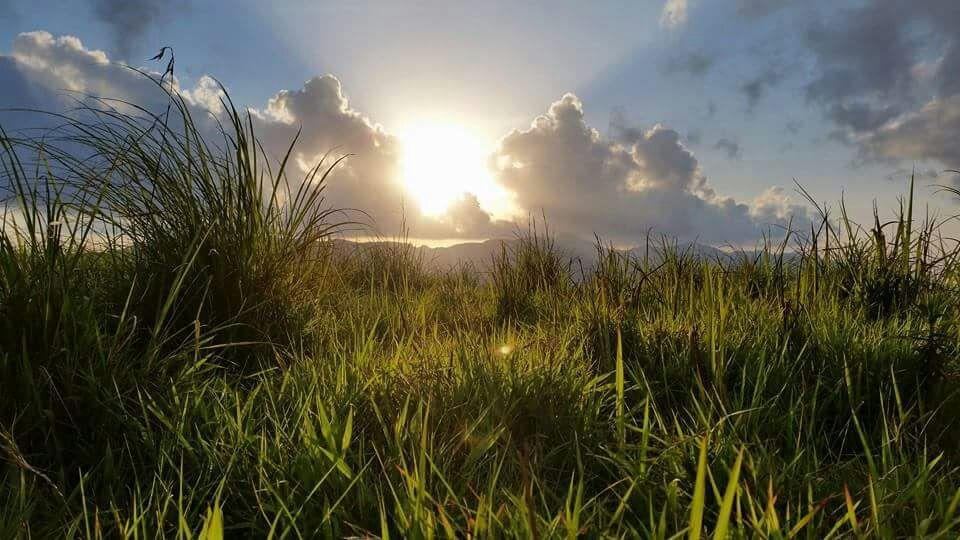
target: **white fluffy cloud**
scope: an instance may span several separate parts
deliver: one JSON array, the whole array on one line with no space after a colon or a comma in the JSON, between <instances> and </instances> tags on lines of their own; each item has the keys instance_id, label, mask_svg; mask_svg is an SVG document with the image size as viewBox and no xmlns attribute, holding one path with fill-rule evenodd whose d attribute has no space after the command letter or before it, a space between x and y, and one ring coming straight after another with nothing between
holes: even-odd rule
<instances>
[{"instance_id":1,"label":"white fluffy cloud","mask_svg":"<svg viewBox=\"0 0 960 540\"><path fill-rule=\"evenodd\" d=\"M78 38L71 36L55 37L46 32L38 31L19 34L15 39L9 57L11 63L8 67L11 73L5 73L5 77L16 77L15 71L34 90L45 95L57 94L63 102L68 103L84 94L121 99L133 99L156 100L161 94L152 83L136 72L112 62L103 51L87 49Z\"/></svg>"},{"instance_id":2,"label":"white fluffy cloud","mask_svg":"<svg viewBox=\"0 0 960 540\"><path fill-rule=\"evenodd\" d=\"M166 96L156 83L133 69L110 60L105 52L86 48L78 38L71 36L56 37L43 30L19 34L15 39L9 55L0 55L0 95L5 108L31 108L54 112L62 112L83 102L89 105L91 96L109 100L109 106L124 108L123 102L134 103L149 110L161 111L166 102ZM0 119L7 129L22 127L40 127L47 122L36 114L0 114ZM205 98L213 79L205 77L197 88L184 93L189 104L200 105L197 99ZM177 79L172 79L171 84L179 90ZM157 79L160 74L151 72Z\"/></svg>"},{"instance_id":3,"label":"white fluffy cloud","mask_svg":"<svg viewBox=\"0 0 960 540\"><path fill-rule=\"evenodd\" d=\"M398 180L402 145L395 136L360 112L351 108L338 79L330 74L309 79L300 90L283 90L271 98L264 109L252 111L258 120L258 130L266 146L279 156L299 130L300 134L295 157L302 168L309 169L327 154L329 159L346 154L352 155L337 168L328 187L328 198L335 206L362 211L366 217L360 219L373 227L376 234L396 235L405 227L411 235L428 238L478 238L510 234L511 224L495 220L479 206L476 196L466 193L440 216L424 216Z\"/></svg>"},{"instance_id":4,"label":"white fluffy cloud","mask_svg":"<svg viewBox=\"0 0 960 540\"><path fill-rule=\"evenodd\" d=\"M682 238L718 243L728 242L739 243L755 239L767 227L785 224L792 212L801 220L807 215L801 208L789 204L782 190L770 192L758 198L756 207L719 195L708 182L695 156L683 145L677 132L659 124L645 130L619 127L614 139L605 138L584 122L583 105L575 95L567 94L551 105L547 113L536 118L529 129L514 131L503 138L493 160L499 180L516 194L520 207L532 210L541 209L560 231L574 234L597 233L612 240L629 243L641 238L649 229Z\"/></svg>"},{"instance_id":5,"label":"white fluffy cloud","mask_svg":"<svg viewBox=\"0 0 960 540\"><path fill-rule=\"evenodd\" d=\"M302 168L309 169L329 152L328 160L344 154L354 154L339 167L329 186L331 200L337 205L362 210L370 214L380 228L389 233L398 222L403 204L402 186L396 181L399 152L399 142L381 127L350 107L338 80L330 75L309 79L300 90L283 90L270 99L266 107L253 113L259 118L258 127L260 135L274 155L280 155L299 130L301 134L296 149L296 159Z\"/></svg>"},{"instance_id":6,"label":"white fluffy cloud","mask_svg":"<svg viewBox=\"0 0 960 540\"><path fill-rule=\"evenodd\" d=\"M374 234L396 235L404 224L415 234L432 237L481 237L493 234L508 234L507 224L495 222L474 203L467 194L444 215L433 217L422 216L397 181L399 144L396 138L350 106L337 79L330 75L310 79L299 90L281 90L261 109L251 109L258 133L266 149L275 158L283 155L293 138L300 132L295 154L296 162L303 170L310 169L327 153L329 162L345 154L351 154L331 175L328 187L328 202L337 207L362 210L349 216L370 226ZM154 111L164 111L166 97L156 84L136 71L111 61L104 52L87 48L73 36L55 37L46 32L30 32L17 36L10 55L0 56L0 94L8 106L56 111L71 107L88 95L132 102ZM172 81L189 105L196 109L195 119L202 122L209 117L206 113L220 114L222 91L212 76L202 76L193 88L180 88L177 80ZM43 126L44 121L36 115L0 115L6 129Z\"/></svg>"},{"instance_id":7,"label":"white fluffy cloud","mask_svg":"<svg viewBox=\"0 0 960 540\"><path fill-rule=\"evenodd\" d=\"M805 215L803 210L791 204L782 189L771 189L748 204L720 195L708 182L698 161L676 131L659 124L644 130L619 125L609 139L586 124L580 99L567 93L526 129L513 131L502 138L489 164L497 181L512 192L519 209L537 215L543 212L555 231L588 238L592 232L621 243L637 243L650 229L673 236L717 243L754 241L765 228L785 223L791 214ZM328 201L336 207L360 209L369 215L377 233L398 234L403 223L413 238L475 238L508 236L517 225L493 219L472 194L465 193L440 217L422 215L397 179L402 143L386 129L352 107L337 78L327 75L308 80L300 89L280 91L263 106L250 110L267 152L278 158L299 131L294 163L306 170L325 155L353 154L336 169L329 182ZM0 55L0 94L5 104L58 110L83 93L126 100L159 110L165 105L163 94L150 79L110 60L104 52L87 49L76 37L55 37L44 31L18 35L9 55ZM193 88L181 89L187 103L196 109L195 118L221 113L221 90L214 79L204 75ZM9 128L10 117L0 116Z\"/></svg>"}]
</instances>

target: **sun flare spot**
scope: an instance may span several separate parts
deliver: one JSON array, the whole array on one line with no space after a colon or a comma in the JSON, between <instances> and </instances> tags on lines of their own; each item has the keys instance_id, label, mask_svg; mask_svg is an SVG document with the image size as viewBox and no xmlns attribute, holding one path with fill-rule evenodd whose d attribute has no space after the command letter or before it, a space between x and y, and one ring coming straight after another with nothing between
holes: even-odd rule
<instances>
[{"instance_id":1,"label":"sun flare spot","mask_svg":"<svg viewBox=\"0 0 960 540\"><path fill-rule=\"evenodd\" d=\"M464 192L476 195L482 207L495 213L502 209L506 191L492 179L487 163L490 148L481 139L461 125L446 123L417 123L409 126L399 133L403 148L401 163L401 181L405 189L422 213L431 216L442 215Z\"/></svg>"}]
</instances>

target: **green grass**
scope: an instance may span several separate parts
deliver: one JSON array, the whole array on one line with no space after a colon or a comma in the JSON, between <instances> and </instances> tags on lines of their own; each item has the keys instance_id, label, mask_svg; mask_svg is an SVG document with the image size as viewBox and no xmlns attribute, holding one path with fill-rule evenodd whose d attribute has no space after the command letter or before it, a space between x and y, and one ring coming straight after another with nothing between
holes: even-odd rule
<instances>
[{"instance_id":1,"label":"green grass","mask_svg":"<svg viewBox=\"0 0 960 540\"><path fill-rule=\"evenodd\" d=\"M329 162L297 175L284 157L265 157L249 120L231 107L221 140L204 139L181 100L171 95L171 116L156 118L129 105L77 111L44 138L1 137L4 186L9 192L0 256L0 537L108 538L516 537L954 537L960 533L957 374L960 320L955 247L938 234L939 222L915 220L912 189L895 221L865 230L824 208L815 226L752 253L719 260L701 260L664 242L639 260L598 244L599 264L583 270L560 251L546 231L533 228L483 268L430 272L408 248L388 245L344 252L328 241L350 221L322 199Z\"/></svg>"}]
</instances>

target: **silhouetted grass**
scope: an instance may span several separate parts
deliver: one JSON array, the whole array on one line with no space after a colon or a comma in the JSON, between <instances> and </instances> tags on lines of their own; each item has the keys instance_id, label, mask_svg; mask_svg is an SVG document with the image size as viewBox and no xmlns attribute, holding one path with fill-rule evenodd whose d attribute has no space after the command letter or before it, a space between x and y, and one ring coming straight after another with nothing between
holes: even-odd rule
<instances>
[{"instance_id":1,"label":"silhouetted grass","mask_svg":"<svg viewBox=\"0 0 960 540\"><path fill-rule=\"evenodd\" d=\"M823 208L812 228L766 244L761 251L708 260L664 241L640 259L597 243L597 266L581 270L544 231L531 228L483 268L431 273L405 244L372 244L351 252L330 240L343 219L323 202L324 178L333 162L294 176L287 157L267 158L257 142L252 121L225 101L224 131L214 144L174 94L170 114L159 118L131 106L83 110L41 140L1 136L4 184L10 193L0 250L0 537L345 537L698 537L957 536L960 520L956 414L958 334L956 245L938 235L939 222L915 220L911 194L894 221L865 230Z\"/></svg>"}]
</instances>

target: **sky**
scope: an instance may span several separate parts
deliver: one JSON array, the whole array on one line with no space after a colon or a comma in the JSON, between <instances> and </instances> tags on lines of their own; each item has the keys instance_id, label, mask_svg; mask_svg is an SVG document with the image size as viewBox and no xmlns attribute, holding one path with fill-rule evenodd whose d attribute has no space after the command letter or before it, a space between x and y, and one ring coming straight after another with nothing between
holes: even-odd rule
<instances>
[{"instance_id":1,"label":"sky","mask_svg":"<svg viewBox=\"0 0 960 540\"><path fill-rule=\"evenodd\" d=\"M639 244L648 230L705 243L747 245L787 225L804 227L813 216L794 186L799 181L818 201L845 201L853 217L868 224L874 200L882 212L892 212L912 170L916 170L921 201L942 217L958 213L957 203L935 187L957 181L946 169L960 169L960 2L949 0L673 0L569 2L373 2L146 0L0 0L0 108L31 106L54 110L68 106L75 93L121 98L162 107L162 100L124 64L160 72L166 64L148 61L163 45L174 48L176 81L190 105L207 116L220 115L218 80L235 101L249 108L267 148L280 152L300 128L296 162L306 170L328 150L352 154L330 178L329 204L366 210L374 233L389 236L406 226L411 237L434 242L509 236L532 215L545 217L554 231L584 239L597 235L619 245ZM23 114L1 113L0 122L7 129L26 128L33 119Z\"/></svg>"}]
</instances>

